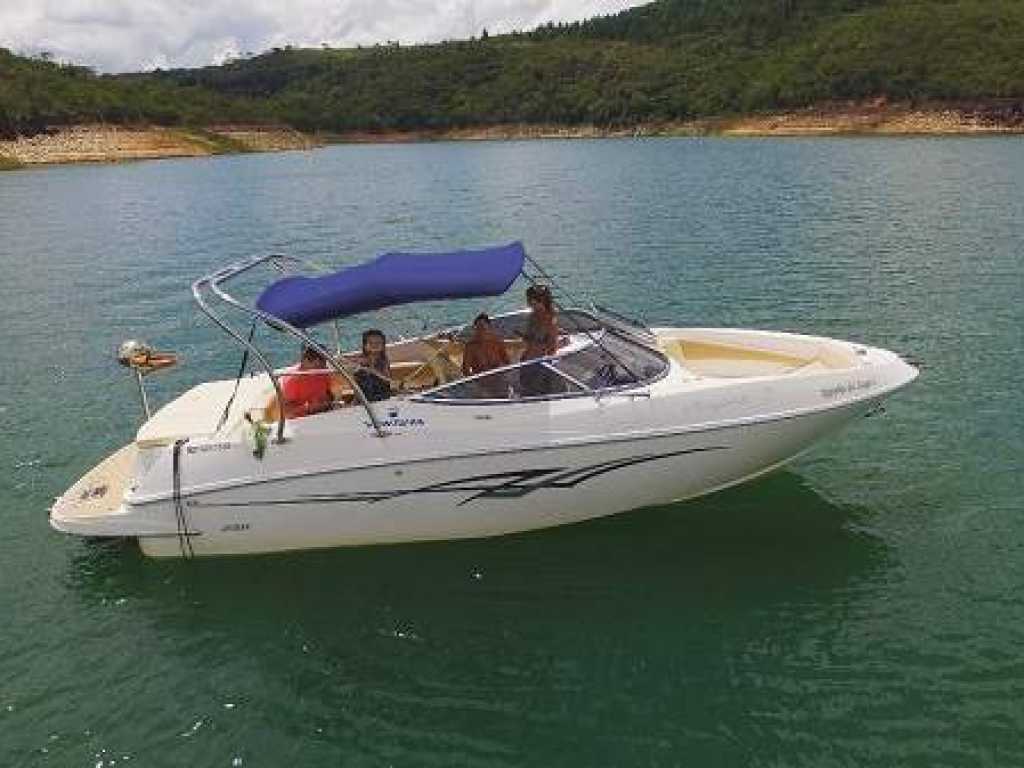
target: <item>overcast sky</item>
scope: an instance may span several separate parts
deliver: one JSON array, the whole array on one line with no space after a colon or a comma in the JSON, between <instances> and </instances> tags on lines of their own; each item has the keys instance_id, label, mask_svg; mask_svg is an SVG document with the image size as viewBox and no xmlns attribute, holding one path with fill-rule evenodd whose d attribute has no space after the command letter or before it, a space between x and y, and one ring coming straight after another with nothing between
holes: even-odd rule
<instances>
[{"instance_id":1,"label":"overcast sky","mask_svg":"<svg viewBox=\"0 0 1024 768\"><path fill-rule=\"evenodd\" d=\"M577 20L642 4L642 0L246 0L0 0L0 46L22 53L50 52L59 60L88 65L109 72L221 63L225 57L290 44L301 46L370 44L390 40L412 43L479 35L482 28L494 33L530 28L549 21Z\"/></svg>"}]
</instances>

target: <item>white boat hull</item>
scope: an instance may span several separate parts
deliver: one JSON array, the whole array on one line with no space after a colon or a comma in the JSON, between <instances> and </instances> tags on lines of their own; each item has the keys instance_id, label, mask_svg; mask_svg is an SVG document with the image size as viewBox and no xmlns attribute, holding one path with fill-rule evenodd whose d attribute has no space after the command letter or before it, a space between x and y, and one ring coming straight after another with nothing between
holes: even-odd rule
<instances>
[{"instance_id":1,"label":"white boat hull","mask_svg":"<svg viewBox=\"0 0 1024 768\"><path fill-rule=\"evenodd\" d=\"M377 437L358 413L331 413L291 423L287 442L270 446L265 459L255 459L244 440L192 439L179 446L176 489L172 446L159 447L125 493L123 502L102 511L76 513L73 498L62 499L50 515L54 528L82 535L137 537L144 554L160 557L245 554L319 548L497 536L563 525L706 494L750 479L779 466L874 407L885 396L913 379L917 372L892 353L868 348L862 369L826 370L784 382L770 376L712 385L669 380L645 388L637 397L573 398L531 406L452 406L404 401L392 409L389 437ZM89 475L71 490L89 499Z\"/></svg>"},{"instance_id":2,"label":"white boat hull","mask_svg":"<svg viewBox=\"0 0 1024 768\"><path fill-rule=\"evenodd\" d=\"M176 535L139 538L144 554L156 556L200 555L257 553L316 548L490 537L574 523L644 507L700 496L753 478L779 466L865 411L862 405L756 425L636 440L428 461L402 467L386 466L253 485L243 489L199 495L184 509L190 533L187 543ZM155 511L156 516L174 519L169 504Z\"/></svg>"}]
</instances>

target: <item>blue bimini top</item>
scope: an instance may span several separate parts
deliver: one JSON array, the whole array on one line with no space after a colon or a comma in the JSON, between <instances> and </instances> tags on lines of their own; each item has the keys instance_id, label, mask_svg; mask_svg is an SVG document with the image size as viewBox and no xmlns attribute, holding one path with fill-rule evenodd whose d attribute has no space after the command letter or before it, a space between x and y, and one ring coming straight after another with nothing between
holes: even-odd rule
<instances>
[{"instance_id":1,"label":"blue bimini top","mask_svg":"<svg viewBox=\"0 0 1024 768\"><path fill-rule=\"evenodd\" d=\"M371 261L320 277L296 276L285 277L267 286L256 301L257 308L297 327L304 328L337 318L349 316L389 306L422 301L503 295L521 273L525 256L522 243L515 242L504 246L444 253L386 253Z\"/></svg>"}]
</instances>

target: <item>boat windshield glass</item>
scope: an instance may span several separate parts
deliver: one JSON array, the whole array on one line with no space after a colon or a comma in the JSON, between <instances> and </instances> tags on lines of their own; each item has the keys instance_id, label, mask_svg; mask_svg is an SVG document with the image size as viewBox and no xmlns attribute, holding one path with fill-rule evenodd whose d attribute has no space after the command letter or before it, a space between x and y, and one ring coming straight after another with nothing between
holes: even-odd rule
<instances>
[{"instance_id":1,"label":"boat windshield glass","mask_svg":"<svg viewBox=\"0 0 1024 768\"><path fill-rule=\"evenodd\" d=\"M643 384L661 377L668 368L668 362L661 354L622 338L613 333L604 332L593 335L595 342L587 344L577 351L556 357L551 362L558 370L592 390L598 390Z\"/></svg>"},{"instance_id":2,"label":"boat windshield glass","mask_svg":"<svg viewBox=\"0 0 1024 768\"><path fill-rule=\"evenodd\" d=\"M599 332L591 339L587 336L556 356L500 369L456 382L425 393L421 397L426 400L463 401L479 400L496 401L528 400L583 395L619 388L641 385L661 377L668 368L668 360L658 353L608 332Z\"/></svg>"},{"instance_id":3,"label":"boat windshield glass","mask_svg":"<svg viewBox=\"0 0 1024 768\"><path fill-rule=\"evenodd\" d=\"M598 333L603 332L604 326L587 312L574 309L559 310L558 317L558 324L563 333ZM492 330L499 336L506 339L513 339L524 335L530 316L529 312L524 310L503 315L491 317ZM469 339L473 331L472 323L457 329L455 336L463 342Z\"/></svg>"},{"instance_id":4,"label":"boat windshield glass","mask_svg":"<svg viewBox=\"0 0 1024 768\"><path fill-rule=\"evenodd\" d=\"M439 400L519 400L581 394L585 392L583 387L566 379L541 360L522 365L499 369L492 372L459 381L423 395L424 399Z\"/></svg>"}]
</instances>

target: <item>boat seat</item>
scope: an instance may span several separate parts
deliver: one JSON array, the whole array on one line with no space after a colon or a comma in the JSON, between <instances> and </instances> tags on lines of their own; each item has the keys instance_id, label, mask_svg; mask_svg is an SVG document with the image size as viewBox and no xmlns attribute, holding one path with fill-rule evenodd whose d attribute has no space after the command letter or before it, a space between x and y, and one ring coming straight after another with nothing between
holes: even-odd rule
<instances>
[{"instance_id":1,"label":"boat seat","mask_svg":"<svg viewBox=\"0 0 1024 768\"><path fill-rule=\"evenodd\" d=\"M428 361L407 361L395 362L391 364L392 379L402 384L405 392L413 392L430 388L451 379L461 376L461 363L457 364L448 357L436 356ZM331 374L331 391L340 408L349 405L355 401L354 391L344 375L335 372ZM254 420L272 423L277 421L280 414L276 393L271 391L262 407L249 409L249 416ZM281 375L286 376L287 371Z\"/></svg>"},{"instance_id":2,"label":"boat seat","mask_svg":"<svg viewBox=\"0 0 1024 768\"><path fill-rule=\"evenodd\" d=\"M686 356L682 341L678 339L669 339L667 340L659 340L659 345L663 353L670 358L674 359L682 365L685 365Z\"/></svg>"},{"instance_id":3,"label":"boat seat","mask_svg":"<svg viewBox=\"0 0 1024 768\"><path fill-rule=\"evenodd\" d=\"M687 365L687 361L683 343L681 339L670 339L666 340L659 340L659 346L662 352L668 357L678 363L686 380L696 380L702 378L699 374Z\"/></svg>"}]
</instances>

